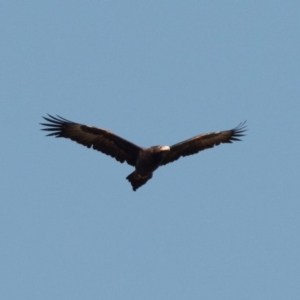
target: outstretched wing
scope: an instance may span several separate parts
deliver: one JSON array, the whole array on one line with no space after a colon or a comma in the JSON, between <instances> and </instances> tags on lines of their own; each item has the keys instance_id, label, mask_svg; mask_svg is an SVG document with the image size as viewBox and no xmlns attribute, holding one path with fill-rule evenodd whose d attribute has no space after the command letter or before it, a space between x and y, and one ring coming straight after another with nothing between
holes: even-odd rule
<instances>
[{"instance_id":1,"label":"outstretched wing","mask_svg":"<svg viewBox=\"0 0 300 300\"><path fill-rule=\"evenodd\" d=\"M134 166L139 153L142 148L118 136L107 130L95 127L75 123L58 116L56 117L49 115L43 118L50 123L41 123L41 125L46 126L42 130L51 132L46 136L51 136L68 138L89 148L92 148L110 156L122 163L125 161L130 165Z\"/></svg>"},{"instance_id":2,"label":"outstretched wing","mask_svg":"<svg viewBox=\"0 0 300 300\"><path fill-rule=\"evenodd\" d=\"M240 137L244 136L246 129L245 121L232 130L222 131L215 132L198 135L189 139L174 145L170 147L170 151L166 155L161 165L165 165L178 159L182 156L186 156L198 153L198 152L218 145L222 143L231 143L234 141L240 141Z\"/></svg>"}]
</instances>

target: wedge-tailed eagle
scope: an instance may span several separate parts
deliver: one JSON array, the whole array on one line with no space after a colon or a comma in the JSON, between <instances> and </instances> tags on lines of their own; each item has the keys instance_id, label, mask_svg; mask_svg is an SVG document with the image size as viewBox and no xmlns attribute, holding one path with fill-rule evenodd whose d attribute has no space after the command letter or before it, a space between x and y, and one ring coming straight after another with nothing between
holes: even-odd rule
<instances>
[{"instance_id":1,"label":"wedge-tailed eagle","mask_svg":"<svg viewBox=\"0 0 300 300\"><path fill-rule=\"evenodd\" d=\"M51 132L46 136L51 136L68 138L89 148L92 148L110 156L122 163L125 161L136 169L125 178L131 183L134 192L152 178L153 173L158 167L172 162L182 157L198 153L199 151L214 147L222 143L231 143L234 141L240 141L240 137L244 136L246 129L245 122L241 123L233 129L224 131L219 131L197 135L191 138L171 146L164 146L160 145L147 148L140 147L120 137L105 129L72 122L59 116L55 117L48 115L48 117L42 117L49 123L40 123L45 126L42 130Z\"/></svg>"}]
</instances>

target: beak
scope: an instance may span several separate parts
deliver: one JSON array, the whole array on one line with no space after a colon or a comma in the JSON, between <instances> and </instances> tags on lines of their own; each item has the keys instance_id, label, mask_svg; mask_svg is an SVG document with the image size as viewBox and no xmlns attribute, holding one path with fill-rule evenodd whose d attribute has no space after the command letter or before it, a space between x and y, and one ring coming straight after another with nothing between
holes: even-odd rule
<instances>
[{"instance_id":1,"label":"beak","mask_svg":"<svg viewBox=\"0 0 300 300\"><path fill-rule=\"evenodd\" d=\"M170 147L168 146L163 146L159 149L161 149L161 151L170 151Z\"/></svg>"}]
</instances>

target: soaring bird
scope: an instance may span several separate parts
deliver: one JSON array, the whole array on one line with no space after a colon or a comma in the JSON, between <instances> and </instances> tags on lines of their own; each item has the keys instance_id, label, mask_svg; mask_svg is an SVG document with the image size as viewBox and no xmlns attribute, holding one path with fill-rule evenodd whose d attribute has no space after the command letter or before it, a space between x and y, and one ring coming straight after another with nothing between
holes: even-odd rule
<instances>
[{"instance_id":1,"label":"soaring bird","mask_svg":"<svg viewBox=\"0 0 300 300\"><path fill-rule=\"evenodd\" d=\"M134 192L152 178L153 173L158 167L172 162L182 157L198 153L198 152L218 145L222 143L231 143L234 141L240 141L240 137L244 136L246 129L245 121L233 129L224 131L219 131L197 135L191 138L171 146L166 146L160 145L147 148L140 147L105 129L72 122L59 116L54 117L48 114L48 117L42 117L49 123L40 123L45 126L42 130L51 132L46 136L51 136L68 138L89 148L92 148L112 157L122 163L126 161L129 165L133 166L135 170L125 178L131 183Z\"/></svg>"}]
</instances>

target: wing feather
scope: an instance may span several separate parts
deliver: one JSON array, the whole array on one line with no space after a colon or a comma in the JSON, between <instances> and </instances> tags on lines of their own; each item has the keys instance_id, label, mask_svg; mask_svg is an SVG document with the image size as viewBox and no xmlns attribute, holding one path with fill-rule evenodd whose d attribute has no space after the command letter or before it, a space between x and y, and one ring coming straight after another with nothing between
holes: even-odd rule
<instances>
[{"instance_id":1,"label":"wing feather","mask_svg":"<svg viewBox=\"0 0 300 300\"><path fill-rule=\"evenodd\" d=\"M49 123L42 123L40 124L46 127L41 130L51 132L46 136L51 136L68 138L89 148L92 148L110 156L122 163L125 161L130 165L134 166L137 158L142 148L120 137L105 129L95 127L72 122L59 116L55 117L48 114L48 117L42 117Z\"/></svg>"},{"instance_id":2,"label":"wing feather","mask_svg":"<svg viewBox=\"0 0 300 300\"><path fill-rule=\"evenodd\" d=\"M201 151L221 144L222 143L231 143L234 141L241 141L240 137L244 136L246 129L245 122L241 123L235 128L230 130L224 131L220 131L198 135L182 142L176 144L170 147L170 151L166 155L161 165L164 165L174 161L182 157L195 154Z\"/></svg>"}]
</instances>

